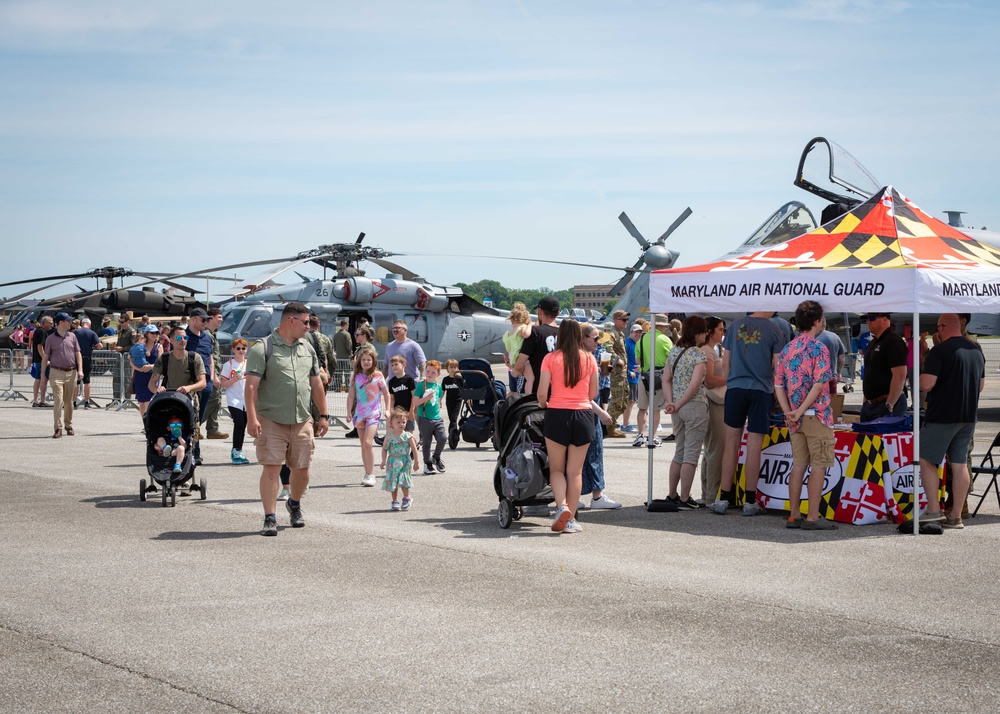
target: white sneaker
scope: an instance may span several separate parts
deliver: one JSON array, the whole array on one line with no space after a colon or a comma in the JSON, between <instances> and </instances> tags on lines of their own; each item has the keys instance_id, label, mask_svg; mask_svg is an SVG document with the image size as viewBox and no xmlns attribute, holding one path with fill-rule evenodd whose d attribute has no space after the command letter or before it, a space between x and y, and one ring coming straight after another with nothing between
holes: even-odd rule
<instances>
[{"instance_id":1,"label":"white sneaker","mask_svg":"<svg viewBox=\"0 0 1000 714\"><path fill-rule=\"evenodd\" d=\"M641 447L645 445L646 440L644 435L641 433L637 435L632 444L633 447Z\"/></svg>"},{"instance_id":2,"label":"white sneaker","mask_svg":"<svg viewBox=\"0 0 1000 714\"><path fill-rule=\"evenodd\" d=\"M566 524L563 532L568 533L578 533L583 531L582 526L574 519L570 519Z\"/></svg>"},{"instance_id":3,"label":"white sneaker","mask_svg":"<svg viewBox=\"0 0 1000 714\"><path fill-rule=\"evenodd\" d=\"M572 514L566 505L562 505L556 512L555 517L551 525L551 530L555 532L562 532L565 530L567 522L572 519Z\"/></svg>"},{"instance_id":4,"label":"white sneaker","mask_svg":"<svg viewBox=\"0 0 1000 714\"><path fill-rule=\"evenodd\" d=\"M581 500L578 503L577 511L588 509L585 503Z\"/></svg>"},{"instance_id":5,"label":"white sneaker","mask_svg":"<svg viewBox=\"0 0 1000 714\"><path fill-rule=\"evenodd\" d=\"M290 491L286 488L282 488L277 498L278 501L287 501L290 497Z\"/></svg>"},{"instance_id":6,"label":"white sneaker","mask_svg":"<svg viewBox=\"0 0 1000 714\"><path fill-rule=\"evenodd\" d=\"M729 504L727 500L718 499L706 507L708 508L708 510L716 514L722 515L726 513L728 509Z\"/></svg>"},{"instance_id":7,"label":"white sneaker","mask_svg":"<svg viewBox=\"0 0 1000 714\"><path fill-rule=\"evenodd\" d=\"M742 510L742 515L748 517L760 515L766 513L766 509L759 505L756 501L751 503L744 503Z\"/></svg>"},{"instance_id":8,"label":"white sneaker","mask_svg":"<svg viewBox=\"0 0 1000 714\"><path fill-rule=\"evenodd\" d=\"M622 504L611 499L606 494L602 494L602 496L598 498L592 498L590 508L595 509L617 509L622 507Z\"/></svg>"},{"instance_id":9,"label":"white sneaker","mask_svg":"<svg viewBox=\"0 0 1000 714\"><path fill-rule=\"evenodd\" d=\"M374 487L376 484L376 480L375 476L371 474L366 474L362 481L362 485L366 487Z\"/></svg>"}]
</instances>

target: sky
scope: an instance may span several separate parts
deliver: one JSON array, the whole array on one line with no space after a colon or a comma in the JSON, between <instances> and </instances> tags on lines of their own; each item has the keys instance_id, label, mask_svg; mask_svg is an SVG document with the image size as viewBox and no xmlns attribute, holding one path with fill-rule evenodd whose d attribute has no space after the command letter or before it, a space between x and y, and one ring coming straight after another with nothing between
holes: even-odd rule
<instances>
[{"instance_id":1,"label":"sky","mask_svg":"<svg viewBox=\"0 0 1000 714\"><path fill-rule=\"evenodd\" d=\"M823 203L792 185L800 153L811 137L824 136L849 149L873 174L940 218L946 209L967 211L966 225L1000 229L996 190L1000 8L993 3L844 0L662 2L592 1L391 2L146 0L0 0L0 283L113 265L148 271L183 272L244 261L286 257L322 244L353 241L364 230L367 244L398 254L394 260L442 286L493 278L513 288L567 288L577 283L615 283L622 272L498 260L484 256L520 256L630 267L640 248L617 220L623 209L652 241L689 205L694 213L667 241L685 265L707 262L740 244L778 205L800 199L818 214ZM255 268L235 271L244 283L261 273ZM0 287L0 296L23 290Z\"/></svg>"}]
</instances>

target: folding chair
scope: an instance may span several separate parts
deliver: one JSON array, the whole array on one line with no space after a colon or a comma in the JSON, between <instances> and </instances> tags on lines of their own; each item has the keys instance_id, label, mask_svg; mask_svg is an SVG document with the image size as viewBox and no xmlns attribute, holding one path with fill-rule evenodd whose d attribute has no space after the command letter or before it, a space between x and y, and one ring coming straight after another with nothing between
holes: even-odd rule
<instances>
[{"instance_id":1,"label":"folding chair","mask_svg":"<svg viewBox=\"0 0 1000 714\"><path fill-rule=\"evenodd\" d=\"M997 496L998 507L1000 504L1000 486L998 486L998 477L1000 473L1000 432L995 437L988 451L983 457L980 465L971 467L971 474L970 495L980 495L980 499L972 514L973 518L977 513L989 494L991 486ZM978 474L989 474L991 478L982 494L973 494L972 487ZM997 460L994 460L994 451L997 451Z\"/></svg>"}]
</instances>

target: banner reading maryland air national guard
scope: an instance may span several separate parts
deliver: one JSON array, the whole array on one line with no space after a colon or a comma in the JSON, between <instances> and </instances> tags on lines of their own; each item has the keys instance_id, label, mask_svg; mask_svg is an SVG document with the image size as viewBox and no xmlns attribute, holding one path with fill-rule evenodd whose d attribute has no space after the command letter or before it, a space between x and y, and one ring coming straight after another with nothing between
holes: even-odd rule
<instances>
[{"instance_id":1,"label":"banner reading maryland air national guard","mask_svg":"<svg viewBox=\"0 0 1000 714\"><path fill-rule=\"evenodd\" d=\"M819 301L827 312L865 312L872 309L888 312L994 312L1000 293L1000 250L973 239L930 216L889 186L846 214L816 230L792 240L746 255L707 264L653 272L650 281L650 305L656 312L721 312L738 313L761 310L793 311L805 298Z\"/></svg>"}]
</instances>

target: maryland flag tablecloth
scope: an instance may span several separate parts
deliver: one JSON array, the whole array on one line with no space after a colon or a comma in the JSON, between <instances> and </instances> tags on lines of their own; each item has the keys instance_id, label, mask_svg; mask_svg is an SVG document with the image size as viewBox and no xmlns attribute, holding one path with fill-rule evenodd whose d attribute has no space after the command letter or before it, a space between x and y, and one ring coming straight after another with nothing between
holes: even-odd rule
<instances>
[{"instance_id":1,"label":"maryland flag tablecloth","mask_svg":"<svg viewBox=\"0 0 1000 714\"><path fill-rule=\"evenodd\" d=\"M819 515L829 520L854 524L867 524L883 522L888 519L898 524L913 518L914 470L912 464L912 432L879 435L836 431L835 464L826 470ZM791 448L787 428L774 427L764 437L757 501L766 508L789 511L788 486L792 465ZM745 501L746 430L744 430L734 487L738 506ZM927 500L917 478L919 505L922 512L926 506ZM807 513L807 491L803 483L801 513ZM806 482L812 477L811 469L807 469Z\"/></svg>"}]
</instances>

